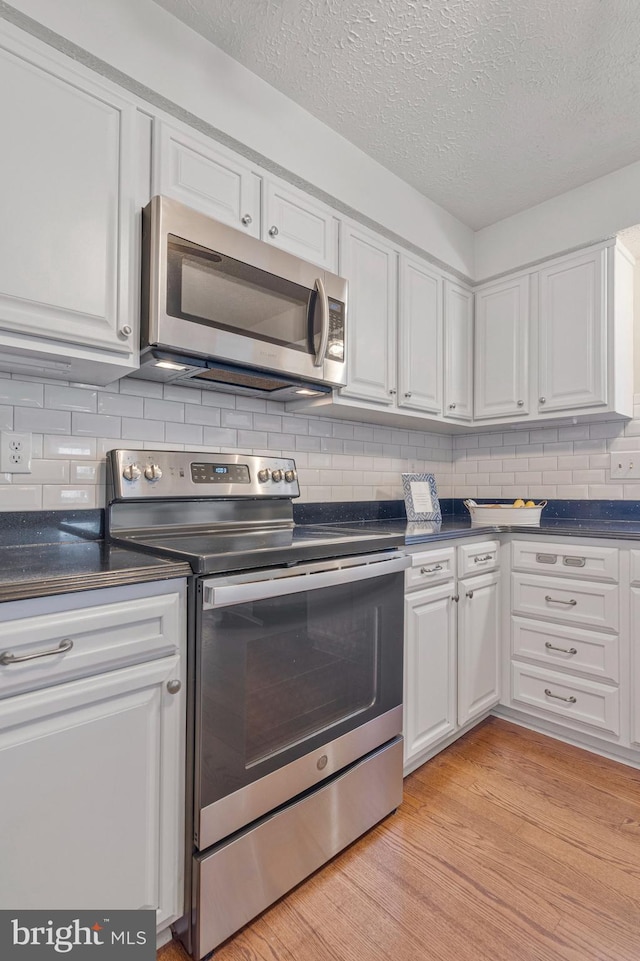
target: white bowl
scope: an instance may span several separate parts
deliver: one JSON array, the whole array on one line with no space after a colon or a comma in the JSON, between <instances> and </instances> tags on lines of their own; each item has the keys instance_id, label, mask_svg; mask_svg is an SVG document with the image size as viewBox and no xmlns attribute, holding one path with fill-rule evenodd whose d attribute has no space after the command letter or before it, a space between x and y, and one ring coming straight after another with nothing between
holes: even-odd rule
<instances>
[{"instance_id":1,"label":"white bowl","mask_svg":"<svg viewBox=\"0 0 640 961\"><path fill-rule=\"evenodd\" d=\"M478 505L468 500L464 502L471 515L472 526L540 526L541 514L547 502L542 502L533 507L515 507L511 504Z\"/></svg>"}]
</instances>

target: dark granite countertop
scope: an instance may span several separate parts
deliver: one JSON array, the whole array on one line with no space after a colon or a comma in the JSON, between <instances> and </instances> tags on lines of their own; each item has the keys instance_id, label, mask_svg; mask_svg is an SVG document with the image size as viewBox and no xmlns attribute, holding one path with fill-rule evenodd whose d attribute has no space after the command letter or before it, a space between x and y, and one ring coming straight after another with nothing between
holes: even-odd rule
<instances>
[{"instance_id":1,"label":"dark granite countertop","mask_svg":"<svg viewBox=\"0 0 640 961\"><path fill-rule=\"evenodd\" d=\"M164 559L122 547L112 547L102 539L102 511L83 511L74 513L52 512L32 512L21 514L4 514L0 519L0 601L9 601L186 576L192 574L188 564Z\"/></svg>"},{"instance_id":2,"label":"dark granite countertop","mask_svg":"<svg viewBox=\"0 0 640 961\"><path fill-rule=\"evenodd\" d=\"M540 526L472 526L470 516L462 501L441 501L443 519L441 524L424 522L414 523L407 521L402 502L380 502L344 504L299 505L297 521L303 523L320 522L350 529L360 529L364 527L370 532L404 534L406 546L463 537L478 536L493 537L500 533L515 533L536 536L540 535L602 537L633 540L640 539L640 502L608 501L597 502L567 501L550 502L543 512Z\"/></svg>"}]
</instances>

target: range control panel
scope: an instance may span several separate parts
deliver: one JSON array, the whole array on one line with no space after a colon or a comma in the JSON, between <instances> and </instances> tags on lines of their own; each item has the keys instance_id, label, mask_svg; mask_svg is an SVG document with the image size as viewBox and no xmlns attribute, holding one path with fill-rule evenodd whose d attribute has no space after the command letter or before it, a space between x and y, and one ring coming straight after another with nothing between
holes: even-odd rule
<instances>
[{"instance_id":1,"label":"range control panel","mask_svg":"<svg viewBox=\"0 0 640 961\"><path fill-rule=\"evenodd\" d=\"M300 493L295 462L291 459L241 454L208 454L200 452L131 450L120 449L107 452L107 475L108 481L107 502L125 500L187 498L237 498L298 497Z\"/></svg>"}]
</instances>

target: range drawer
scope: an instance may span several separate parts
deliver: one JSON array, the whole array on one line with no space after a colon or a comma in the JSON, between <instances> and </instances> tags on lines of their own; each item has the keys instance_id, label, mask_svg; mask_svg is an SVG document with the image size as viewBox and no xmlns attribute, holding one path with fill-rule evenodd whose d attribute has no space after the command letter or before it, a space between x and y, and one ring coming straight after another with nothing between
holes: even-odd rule
<instances>
[{"instance_id":1,"label":"range drawer","mask_svg":"<svg viewBox=\"0 0 640 961\"><path fill-rule=\"evenodd\" d=\"M410 591L451 580L455 575L455 551L452 547L411 554L411 567L405 571L405 585L406 591Z\"/></svg>"},{"instance_id":2,"label":"range drawer","mask_svg":"<svg viewBox=\"0 0 640 961\"><path fill-rule=\"evenodd\" d=\"M470 545L459 545L458 550L458 576L463 577L482 573L496 569L499 565L499 541L486 541Z\"/></svg>"},{"instance_id":3,"label":"range drawer","mask_svg":"<svg viewBox=\"0 0 640 961\"><path fill-rule=\"evenodd\" d=\"M512 573L512 613L539 616L561 622L581 624L588 627L613 631L619 631L619 588L614 585L542 577L534 574Z\"/></svg>"},{"instance_id":4,"label":"range drawer","mask_svg":"<svg viewBox=\"0 0 640 961\"><path fill-rule=\"evenodd\" d=\"M620 727L619 693L617 688L592 681L512 662L512 698L515 707L519 704L537 708L572 725L578 722L618 735Z\"/></svg>"},{"instance_id":5,"label":"range drawer","mask_svg":"<svg viewBox=\"0 0 640 961\"><path fill-rule=\"evenodd\" d=\"M514 656L529 658L551 669L566 669L591 675L596 678L615 682L619 682L619 640L617 635L600 633L575 626L565 626L514 616L511 621L512 651Z\"/></svg>"},{"instance_id":6,"label":"range drawer","mask_svg":"<svg viewBox=\"0 0 640 961\"><path fill-rule=\"evenodd\" d=\"M0 697L21 693L174 653L178 650L180 638L180 594L172 593L167 595L158 595L74 610L70 609L0 622ZM39 653L45 656L25 660L18 658Z\"/></svg>"},{"instance_id":7,"label":"range drawer","mask_svg":"<svg viewBox=\"0 0 640 961\"><path fill-rule=\"evenodd\" d=\"M548 542L516 540L512 546L512 567L517 570L537 572L541 574L602 580L617 583L619 579L619 551L615 548L581 545L571 545Z\"/></svg>"}]
</instances>

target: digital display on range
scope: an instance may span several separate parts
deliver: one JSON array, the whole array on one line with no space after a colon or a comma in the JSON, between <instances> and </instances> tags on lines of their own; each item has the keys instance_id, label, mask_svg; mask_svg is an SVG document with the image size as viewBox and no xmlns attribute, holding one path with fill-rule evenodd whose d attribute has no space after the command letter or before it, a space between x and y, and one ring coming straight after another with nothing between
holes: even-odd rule
<instances>
[{"instance_id":1,"label":"digital display on range","mask_svg":"<svg viewBox=\"0 0 640 961\"><path fill-rule=\"evenodd\" d=\"M235 464L231 465L226 465L211 463L193 462L191 465L191 478L194 483L203 484L228 483L250 483L249 467L246 465Z\"/></svg>"}]
</instances>

